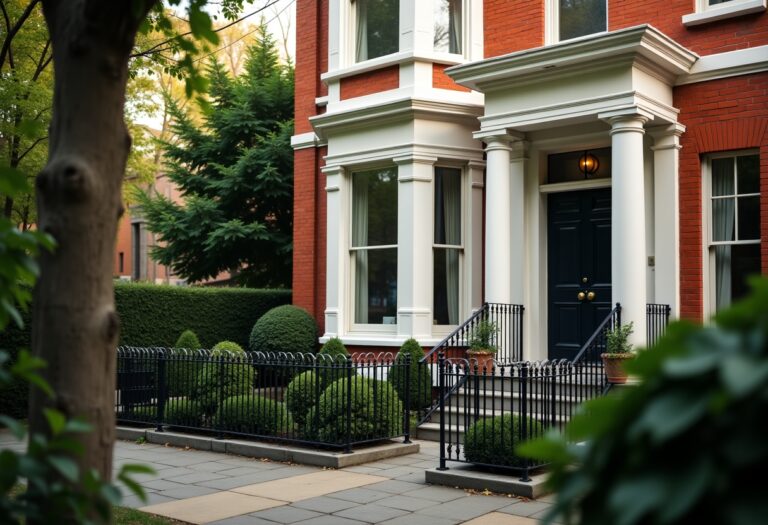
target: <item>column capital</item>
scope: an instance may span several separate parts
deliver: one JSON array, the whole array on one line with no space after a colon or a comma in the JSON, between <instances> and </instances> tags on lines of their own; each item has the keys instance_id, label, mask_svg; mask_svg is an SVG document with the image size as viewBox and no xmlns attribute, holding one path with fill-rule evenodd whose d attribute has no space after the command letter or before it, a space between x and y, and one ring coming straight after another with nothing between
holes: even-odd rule
<instances>
[{"instance_id":1,"label":"column capital","mask_svg":"<svg viewBox=\"0 0 768 525\"><path fill-rule=\"evenodd\" d=\"M648 129L648 133L654 140L654 146L650 147L653 151L657 151L669 149L681 149L682 147L679 142L680 136L686 131L686 127L679 123L674 123L669 125L656 127Z\"/></svg>"},{"instance_id":2,"label":"column capital","mask_svg":"<svg viewBox=\"0 0 768 525\"><path fill-rule=\"evenodd\" d=\"M516 142L525 140L525 134L510 130L494 131L485 131L481 130L474 133L473 136L475 139L480 140L486 144L486 151L497 149L506 149L511 150L511 145Z\"/></svg>"},{"instance_id":3,"label":"column capital","mask_svg":"<svg viewBox=\"0 0 768 525\"><path fill-rule=\"evenodd\" d=\"M399 166L409 164L424 164L432 166L439 161L437 157L413 153L408 154L399 156L393 158L393 162Z\"/></svg>"},{"instance_id":4,"label":"column capital","mask_svg":"<svg viewBox=\"0 0 768 525\"><path fill-rule=\"evenodd\" d=\"M343 174L344 170L343 166L339 164L332 165L327 165L320 168L320 171L327 176L339 175Z\"/></svg>"},{"instance_id":5,"label":"column capital","mask_svg":"<svg viewBox=\"0 0 768 525\"><path fill-rule=\"evenodd\" d=\"M644 133L644 125L654 118L653 114L637 106L598 114L598 118L610 124L612 128L610 134L625 132L635 132Z\"/></svg>"}]
</instances>

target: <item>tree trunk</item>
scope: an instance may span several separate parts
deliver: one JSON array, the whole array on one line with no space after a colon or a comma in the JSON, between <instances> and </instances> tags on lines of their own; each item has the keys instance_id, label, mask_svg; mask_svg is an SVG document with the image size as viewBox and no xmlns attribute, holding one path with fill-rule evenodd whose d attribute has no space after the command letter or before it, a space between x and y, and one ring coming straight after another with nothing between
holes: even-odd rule
<instances>
[{"instance_id":1,"label":"tree trunk","mask_svg":"<svg viewBox=\"0 0 768 525\"><path fill-rule=\"evenodd\" d=\"M49 139L49 158L46 166L36 179L39 229L53 236L57 244L54 254L43 254L40 261L41 273L34 293L32 339L33 352L47 361L45 376L57 394L53 405L67 416L83 418L93 426L93 431L78 437L84 446L85 454L77 459L82 469L96 469L106 481L111 477L113 444L115 435L114 397L116 374L116 346L120 324L114 306L112 268L118 219L122 213L121 187L131 140L123 117L129 53L140 21L154 2L147 0L141 10L130 0L44 0L43 9L53 43L55 77L53 111ZM48 426L41 411L52 403L35 389L30 400L30 426L32 432L48 433Z\"/></svg>"}]
</instances>

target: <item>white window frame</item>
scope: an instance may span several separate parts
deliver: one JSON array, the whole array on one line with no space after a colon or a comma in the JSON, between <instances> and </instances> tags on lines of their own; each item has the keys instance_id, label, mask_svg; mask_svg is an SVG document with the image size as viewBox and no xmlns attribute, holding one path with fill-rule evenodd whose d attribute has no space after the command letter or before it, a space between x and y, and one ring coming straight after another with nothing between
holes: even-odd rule
<instances>
[{"instance_id":1,"label":"white window frame","mask_svg":"<svg viewBox=\"0 0 768 525\"><path fill-rule=\"evenodd\" d=\"M471 4L476 0L462 0L462 4L461 13L462 19L461 21L462 25L461 29L462 47L461 53L453 53L434 50L434 45L431 51L437 55L442 55L462 59L468 59L470 56L469 48L472 46L470 26L472 18ZM434 20L432 26L433 26L432 39L434 43ZM438 0L428 0L435 3ZM434 10L434 5L432 7Z\"/></svg>"},{"instance_id":2,"label":"white window frame","mask_svg":"<svg viewBox=\"0 0 768 525\"><path fill-rule=\"evenodd\" d=\"M716 313L717 300L716 296L715 251L713 247L723 245L752 245L761 243L761 239L743 241L739 240L733 241L714 241L712 229L712 160L724 158L759 155L759 149L753 148L752 149L736 150L715 153L706 155L702 162L703 199L702 206L702 243L703 251L702 255L703 267L703 303L705 319ZM736 217L736 230L738 233L738 202L734 210ZM736 197L758 196L762 193L738 195ZM738 191L737 185L734 190Z\"/></svg>"},{"instance_id":3,"label":"white window frame","mask_svg":"<svg viewBox=\"0 0 768 525\"><path fill-rule=\"evenodd\" d=\"M357 60L357 0L338 0L342 3L343 9L341 28L346 37L342 39L344 58L343 63L348 67L365 64L371 61L380 61L397 54L401 51L401 42L398 41L398 49L392 53L378 57L371 58L361 61ZM403 2L408 2L411 0L398 0L398 7L399 11L398 18L399 23L402 27ZM400 28L398 28L398 40L400 34Z\"/></svg>"},{"instance_id":4,"label":"white window frame","mask_svg":"<svg viewBox=\"0 0 768 525\"><path fill-rule=\"evenodd\" d=\"M397 304L394 324L372 324L355 322L355 289L356 275L355 252L365 250L396 249L399 257L399 244L389 245L378 245L371 247L352 247L353 197L353 178L355 173L384 169L393 169L395 176L395 183L399 185L398 174L398 166L390 163L360 165L346 168L345 173L347 180L345 185L348 189L344 212L346 227L347 272L345 276L347 292L345 309L348 314L347 333L351 335L397 335ZM398 273L397 277L398 287L398 295L400 292L400 278ZM399 217L400 210L398 190L397 212Z\"/></svg>"},{"instance_id":5,"label":"white window frame","mask_svg":"<svg viewBox=\"0 0 768 525\"><path fill-rule=\"evenodd\" d=\"M545 46L576 39L562 40L559 39L559 0L546 0L545 7ZM575 38L582 38L599 34L608 31L608 27L610 2L606 1L606 19L605 30Z\"/></svg>"},{"instance_id":6,"label":"white window frame","mask_svg":"<svg viewBox=\"0 0 768 525\"><path fill-rule=\"evenodd\" d=\"M732 0L724 3L713 5L709 5L709 0L696 0L694 13L684 15L681 22L686 26L692 26L699 25L753 13L758 13L766 10L766 0Z\"/></svg>"},{"instance_id":7,"label":"white window frame","mask_svg":"<svg viewBox=\"0 0 768 525\"><path fill-rule=\"evenodd\" d=\"M468 223L471 219L466 199L471 197L467 187L468 183L468 171L465 163L455 163L440 161L433 166L432 196L432 210L431 214L432 222L432 235L431 266L430 295L432 299L431 309L433 318L432 332L433 336L446 336L466 320L467 316L465 301L470 292L466 289L470 284L469 279L464 279L465 271L465 258L468 229ZM435 208L436 172L438 168L458 169L460 173L460 198L461 242L460 246L436 244L434 239L435 225ZM446 248L459 249L459 325L444 325L434 324L434 274L435 262L434 257L435 249Z\"/></svg>"}]
</instances>

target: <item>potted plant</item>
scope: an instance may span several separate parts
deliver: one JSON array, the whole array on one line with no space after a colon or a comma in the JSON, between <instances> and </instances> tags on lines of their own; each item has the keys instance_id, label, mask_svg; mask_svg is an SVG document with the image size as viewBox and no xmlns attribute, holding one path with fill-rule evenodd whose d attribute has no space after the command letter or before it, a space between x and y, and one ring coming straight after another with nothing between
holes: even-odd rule
<instances>
[{"instance_id":1,"label":"potted plant","mask_svg":"<svg viewBox=\"0 0 768 525\"><path fill-rule=\"evenodd\" d=\"M484 373L490 373L493 368L493 361L497 348L493 343L494 337L498 331L496 324L490 321L484 319L474 326L470 334L469 347L467 353L471 363L477 366L478 370Z\"/></svg>"},{"instance_id":2,"label":"potted plant","mask_svg":"<svg viewBox=\"0 0 768 525\"><path fill-rule=\"evenodd\" d=\"M627 360L634 358L633 345L628 341L629 337L633 332L633 324L631 321L629 324L616 327L606 333L606 352L601 355L604 365L605 372L609 383L620 384L625 384L627 381L627 374L624 369L624 365Z\"/></svg>"}]
</instances>

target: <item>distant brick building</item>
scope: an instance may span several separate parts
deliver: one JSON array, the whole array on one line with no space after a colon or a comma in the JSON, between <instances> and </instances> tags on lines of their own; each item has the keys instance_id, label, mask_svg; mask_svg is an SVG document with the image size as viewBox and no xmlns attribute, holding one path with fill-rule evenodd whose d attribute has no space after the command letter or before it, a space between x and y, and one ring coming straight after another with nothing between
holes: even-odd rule
<instances>
[{"instance_id":1,"label":"distant brick building","mask_svg":"<svg viewBox=\"0 0 768 525\"><path fill-rule=\"evenodd\" d=\"M485 302L525 305L525 358L567 357L584 343L615 302L621 302L623 321L635 323L635 343L645 342L646 303L669 304L673 316L700 320L744 294L747 274L768 273L768 18L765 0L297 0L294 259L293 299L314 314L327 337L337 336L353 347L392 347L413 336L426 346L436 343Z\"/></svg>"}]
</instances>

